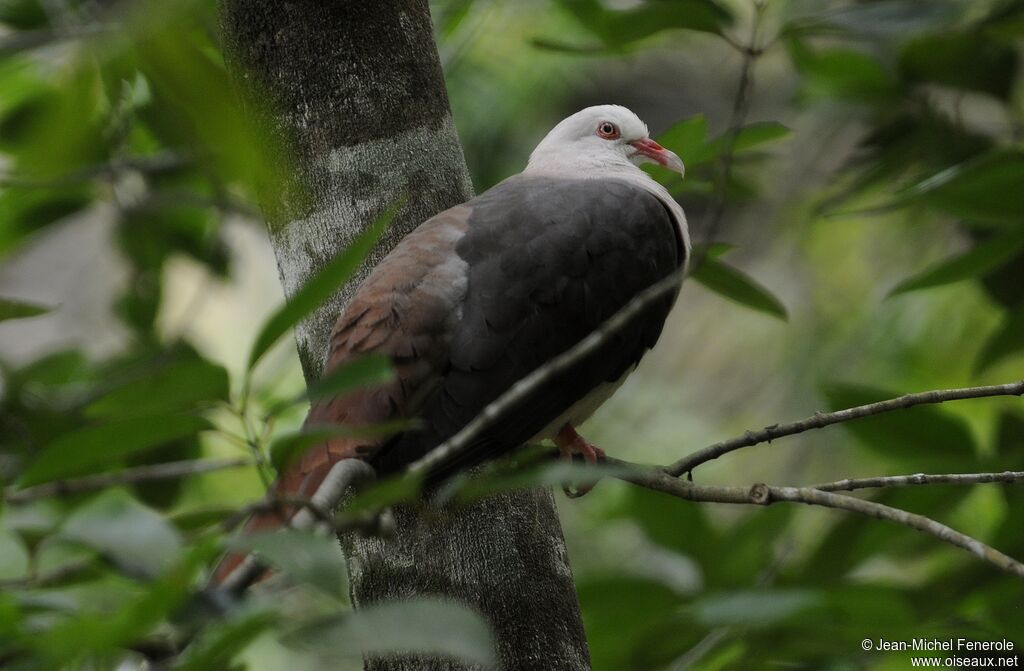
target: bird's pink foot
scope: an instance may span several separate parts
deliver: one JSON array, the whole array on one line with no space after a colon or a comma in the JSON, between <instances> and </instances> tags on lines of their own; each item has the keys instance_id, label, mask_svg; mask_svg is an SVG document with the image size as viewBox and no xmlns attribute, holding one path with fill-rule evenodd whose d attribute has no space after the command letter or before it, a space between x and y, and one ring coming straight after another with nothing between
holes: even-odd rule
<instances>
[{"instance_id":1,"label":"bird's pink foot","mask_svg":"<svg viewBox=\"0 0 1024 671\"><path fill-rule=\"evenodd\" d=\"M604 460L605 452L579 435L571 424L567 423L555 436L554 441L559 450L561 459L571 462L574 454L580 454L586 462L592 465ZM593 488L594 484L580 485L573 488L563 484L563 491L571 498L577 498L586 494Z\"/></svg>"}]
</instances>

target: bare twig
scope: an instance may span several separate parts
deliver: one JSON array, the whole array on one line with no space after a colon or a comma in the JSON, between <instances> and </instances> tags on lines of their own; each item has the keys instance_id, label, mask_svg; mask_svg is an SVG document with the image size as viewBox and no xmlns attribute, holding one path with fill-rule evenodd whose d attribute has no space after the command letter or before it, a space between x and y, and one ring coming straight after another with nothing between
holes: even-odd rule
<instances>
[{"instance_id":1,"label":"bare twig","mask_svg":"<svg viewBox=\"0 0 1024 671\"><path fill-rule=\"evenodd\" d=\"M988 483L1015 483L1024 481L1024 471L1007 471L1003 472L952 474L929 474L921 473L909 475L871 477L867 478L845 479L831 482L815 484L807 487L823 491L850 491L869 488L878 488L917 485L949 484L964 485Z\"/></svg>"},{"instance_id":2,"label":"bare twig","mask_svg":"<svg viewBox=\"0 0 1024 671\"><path fill-rule=\"evenodd\" d=\"M787 424L770 425L759 431L752 432L706 447L679 460L664 469L666 473L677 476L690 471L697 466L717 458L732 451L834 424L925 404L935 404L948 401L999 396L1024 396L1024 381L998 385L929 391L904 395L896 398L828 413L817 413L805 419Z\"/></svg>"},{"instance_id":3,"label":"bare twig","mask_svg":"<svg viewBox=\"0 0 1024 671\"><path fill-rule=\"evenodd\" d=\"M51 482L23 489L17 489L12 486L4 489L4 500L9 503L23 503L44 498L66 496L85 493L123 484L135 484L152 481L178 478L229 469L251 466L253 462L248 459L235 458L229 459L187 460L134 467L115 472L85 476L78 478Z\"/></svg>"},{"instance_id":4,"label":"bare twig","mask_svg":"<svg viewBox=\"0 0 1024 671\"><path fill-rule=\"evenodd\" d=\"M964 549L1006 572L1024 578L1024 564L975 539L927 517L868 500L806 487L778 487L760 483L747 487L701 485L679 479L658 468L641 466L609 458L609 463L624 467L626 471L616 477L637 485L690 501L761 505L768 505L778 502L791 502L840 509L875 518L888 520L923 532L948 543Z\"/></svg>"}]
</instances>

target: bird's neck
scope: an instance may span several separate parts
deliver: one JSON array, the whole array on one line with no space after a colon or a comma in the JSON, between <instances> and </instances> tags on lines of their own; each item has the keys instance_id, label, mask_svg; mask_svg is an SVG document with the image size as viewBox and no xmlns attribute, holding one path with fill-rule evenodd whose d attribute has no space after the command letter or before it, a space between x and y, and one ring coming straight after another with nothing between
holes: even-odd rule
<instances>
[{"instance_id":1,"label":"bird's neck","mask_svg":"<svg viewBox=\"0 0 1024 671\"><path fill-rule=\"evenodd\" d=\"M582 153L568 153L564 151L543 151L543 145L532 153L523 174L534 176L547 176L567 178L600 178L625 177L638 175L647 176L624 157L612 154L595 155Z\"/></svg>"}]
</instances>

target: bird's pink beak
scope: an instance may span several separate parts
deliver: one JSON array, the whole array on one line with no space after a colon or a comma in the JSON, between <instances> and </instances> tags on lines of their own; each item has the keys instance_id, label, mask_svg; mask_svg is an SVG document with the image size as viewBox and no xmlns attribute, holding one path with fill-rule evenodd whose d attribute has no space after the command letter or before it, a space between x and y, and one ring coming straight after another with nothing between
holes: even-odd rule
<instances>
[{"instance_id":1,"label":"bird's pink beak","mask_svg":"<svg viewBox=\"0 0 1024 671\"><path fill-rule=\"evenodd\" d=\"M666 149L650 138L644 138L628 143L637 150L633 156L643 156L662 166L678 173L682 176L685 174L685 168L681 159L673 152Z\"/></svg>"}]
</instances>

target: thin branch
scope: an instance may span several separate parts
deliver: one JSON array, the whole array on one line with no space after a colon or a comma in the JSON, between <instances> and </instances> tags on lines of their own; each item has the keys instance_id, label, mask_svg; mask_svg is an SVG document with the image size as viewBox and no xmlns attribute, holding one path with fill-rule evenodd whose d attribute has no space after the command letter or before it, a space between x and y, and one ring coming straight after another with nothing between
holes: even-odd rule
<instances>
[{"instance_id":1,"label":"thin branch","mask_svg":"<svg viewBox=\"0 0 1024 671\"><path fill-rule=\"evenodd\" d=\"M641 466L609 458L608 463L626 468L625 472L616 476L633 484L691 501L760 505L768 505L778 502L790 502L839 509L875 518L888 520L920 531L952 545L962 548L1006 572L1024 578L1024 564L982 542L927 517L868 500L807 487L779 487L758 483L748 487L700 485L673 477L661 469Z\"/></svg>"},{"instance_id":2,"label":"thin branch","mask_svg":"<svg viewBox=\"0 0 1024 671\"><path fill-rule=\"evenodd\" d=\"M831 482L815 484L807 487L821 491L851 491L859 489L893 487L916 485L946 484L965 485L988 483L1014 483L1024 481L1024 471L1007 471L1001 472L953 474L927 474L921 473L910 475L871 477L867 478L845 479Z\"/></svg>"},{"instance_id":3,"label":"thin branch","mask_svg":"<svg viewBox=\"0 0 1024 671\"><path fill-rule=\"evenodd\" d=\"M1017 382L986 386L928 391L909 394L887 400L828 413L817 413L805 419L787 424L770 425L757 432L751 432L701 449L679 460L664 469L667 474L677 476L686 473L698 466L735 450L847 421L926 404L936 404L948 401L1001 396L1024 396L1024 380Z\"/></svg>"},{"instance_id":4,"label":"thin branch","mask_svg":"<svg viewBox=\"0 0 1024 671\"><path fill-rule=\"evenodd\" d=\"M23 503L44 498L68 496L104 489L112 486L178 478L229 469L251 466L253 462L248 459L235 458L229 459L187 460L134 467L115 472L84 476L79 478L55 481L20 490L10 485L4 491L4 500L9 503Z\"/></svg>"}]
</instances>

